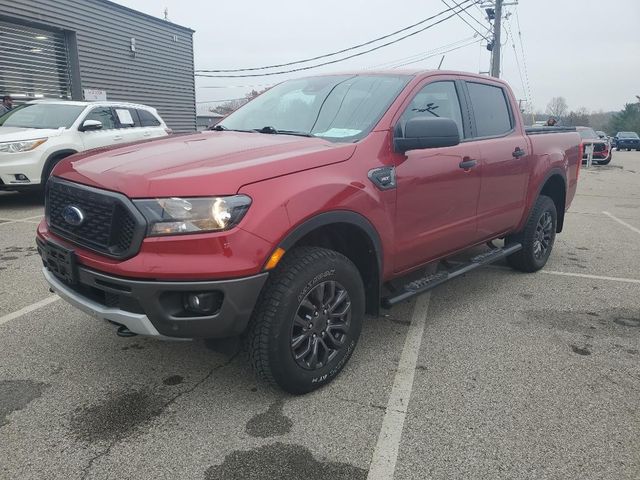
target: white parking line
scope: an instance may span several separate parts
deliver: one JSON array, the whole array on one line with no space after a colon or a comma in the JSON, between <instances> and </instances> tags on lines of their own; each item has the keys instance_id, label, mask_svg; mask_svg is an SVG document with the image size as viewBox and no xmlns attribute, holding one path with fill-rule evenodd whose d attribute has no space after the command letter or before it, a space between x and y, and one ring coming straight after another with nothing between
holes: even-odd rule
<instances>
[{"instance_id":1,"label":"white parking line","mask_svg":"<svg viewBox=\"0 0 640 480\"><path fill-rule=\"evenodd\" d=\"M383 421L371 462L367 480L389 480L393 478L405 419L414 381L415 369L425 326L430 297L429 293L418 297L414 306L411 322L407 334Z\"/></svg>"},{"instance_id":2,"label":"white parking line","mask_svg":"<svg viewBox=\"0 0 640 480\"><path fill-rule=\"evenodd\" d=\"M616 217L610 213L606 211L603 211L602 213L617 222L624 226L625 226L636 233L640 234L640 229L639 229L635 227Z\"/></svg>"},{"instance_id":3,"label":"white parking line","mask_svg":"<svg viewBox=\"0 0 640 480\"><path fill-rule=\"evenodd\" d=\"M26 314L41 308L54 302L60 299L57 295L53 295L27 306L21 309L6 315L0 317L0 325L2 325L20 317Z\"/></svg>"},{"instance_id":4,"label":"white parking line","mask_svg":"<svg viewBox=\"0 0 640 480\"><path fill-rule=\"evenodd\" d=\"M2 218L0 218L0 225L4 225L18 223L23 223L36 224L40 223L40 219L44 216L44 214L40 214L40 215L33 216L20 219ZM39 219L36 222L35 219Z\"/></svg>"},{"instance_id":5,"label":"white parking line","mask_svg":"<svg viewBox=\"0 0 640 480\"><path fill-rule=\"evenodd\" d=\"M543 269L538 272L543 274L563 276L575 277L591 279L600 280L613 281L625 283L640 284L640 279L627 278L617 277L612 277L586 274L578 273L564 272L548 270Z\"/></svg>"}]
</instances>

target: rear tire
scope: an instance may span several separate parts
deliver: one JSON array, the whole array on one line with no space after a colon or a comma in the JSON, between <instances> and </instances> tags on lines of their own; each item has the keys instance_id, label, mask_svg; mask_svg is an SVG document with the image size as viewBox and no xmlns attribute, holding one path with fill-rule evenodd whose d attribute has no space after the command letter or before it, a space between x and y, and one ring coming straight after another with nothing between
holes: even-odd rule
<instances>
[{"instance_id":1,"label":"rear tire","mask_svg":"<svg viewBox=\"0 0 640 480\"><path fill-rule=\"evenodd\" d=\"M535 272L544 267L551 253L555 239L557 224L557 212L553 200L547 196L541 195L537 200L522 231L506 238L506 243L521 243L523 248L519 251L507 257L508 264L514 269L525 272Z\"/></svg>"},{"instance_id":2,"label":"rear tire","mask_svg":"<svg viewBox=\"0 0 640 480\"><path fill-rule=\"evenodd\" d=\"M612 158L611 155L606 158L606 159L599 161L599 164L602 165L608 165L611 161Z\"/></svg>"},{"instance_id":3,"label":"rear tire","mask_svg":"<svg viewBox=\"0 0 640 480\"><path fill-rule=\"evenodd\" d=\"M332 250L314 247L299 247L288 253L271 275L255 308L247 335L247 348L251 362L258 377L293 394L308 393L333 380L347 363L356 346L361 331L365 308L365 291L359 271L348 258Z\"/></svg>"}]
</instances>

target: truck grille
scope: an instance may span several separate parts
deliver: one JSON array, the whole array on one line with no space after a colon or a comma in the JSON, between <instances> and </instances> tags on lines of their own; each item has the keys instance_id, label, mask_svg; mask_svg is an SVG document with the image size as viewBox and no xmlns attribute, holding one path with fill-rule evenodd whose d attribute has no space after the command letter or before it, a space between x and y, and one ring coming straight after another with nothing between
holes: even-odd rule
<instances>
[{"instance_id":1,"label":"truck grille","mask_svg":"<svg viewBox=\"0 0 640 480\"><path fill-rule=\"evenodd\" d=\"M46 207L47 221L52 232L74 243L114 258L127 258L137 253L146 231L146 222L128 198L120 194L66 181L53 177L47 182ZM82 215L82 221L78 223L64 218L67 207L75 207Z\"/></svg>"}]
</instances>

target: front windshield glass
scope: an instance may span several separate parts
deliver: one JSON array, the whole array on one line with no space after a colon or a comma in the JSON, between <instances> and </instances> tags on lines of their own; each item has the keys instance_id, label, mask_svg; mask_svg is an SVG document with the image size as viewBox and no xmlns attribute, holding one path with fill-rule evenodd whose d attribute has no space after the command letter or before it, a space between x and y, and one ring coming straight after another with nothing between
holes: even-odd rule
<instances>
[{"instance_id":1,"label":"front windshield glass","mask_svg":"<svg viewBox=\"0 0 640 480\"><path fill-rule=\"evenodd\" d=\"M407 76L384 75L340 76L332 75L287 81L272 88L227 117L221 124L221 128L233 130L258 130L268 128L264 133L296 133L307 134L338 142L351 142L359 140L368 134L411 78Z\"/></svg>"},{"instance_id":2,"label":"front windshield glass","mask_svg":"<svg viewBox=\"0 0 640 480\"><path fill-rule=\"evenodd\" d=\"M598 136L593 129L589 128L584 128L582 129L578 129L578 131L582 139L596 139L600 138Z\"/></svg>"},{"instance_id":3,"label":"front windshield glass","mask_svg":"<svg viewBox=\"0 0 640 480\"><path fill-rule=\"evenodd\" d=\"M27 104L17 107L0 117L0 126L45 129L69 128L84 109L85 106L57 104L38 103L36 104Z\"/></svg>"},{"instance_id":4,"label":"front windshield glass","mask_svg":"<svg viewBox=\"0 0 640 480\"><path fill-rule=\"evenodd\" d=\"M617 136L620 138L636 139L640 138L637 133L633 132L619 132Z\"/></svg>"}]
</instances>

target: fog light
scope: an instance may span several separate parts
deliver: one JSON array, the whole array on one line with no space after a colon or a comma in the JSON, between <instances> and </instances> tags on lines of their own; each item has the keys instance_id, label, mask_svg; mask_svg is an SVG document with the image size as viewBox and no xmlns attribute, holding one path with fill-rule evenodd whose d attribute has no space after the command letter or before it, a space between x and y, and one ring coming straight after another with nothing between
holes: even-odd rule
<instances>
[{"instance_id":1,"label":"fog light","mask_svg":"<svg viewBox=\"0 0 640 480\"><path fill-rule=\"evenodd\" d=\"M15 177L16 181L24 182L28 182L29 180L27 176L23 174L15 174Z\"/></svg>"},{"instance_id":2,"label":"fog light","mask_svg":"<svg viewBox=\"0 0 640 480\"><path fill-rule=\"evenodd\" d=\"M220 309L222 301L222 293L216 291L212 292L185 293L183 297L184 309L189 312L199 315L212 315Z\"/></svg>"}]
</instances>

